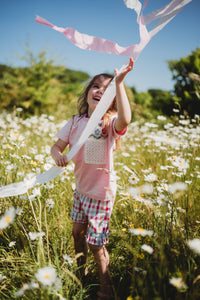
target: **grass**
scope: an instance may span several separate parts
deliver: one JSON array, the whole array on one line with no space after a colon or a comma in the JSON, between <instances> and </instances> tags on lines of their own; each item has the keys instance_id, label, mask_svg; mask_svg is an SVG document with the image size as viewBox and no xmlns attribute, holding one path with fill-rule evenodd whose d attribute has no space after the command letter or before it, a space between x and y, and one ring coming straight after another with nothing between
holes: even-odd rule
<instances>
[{"instance_id":1,"label":"grass","mask_svg":"<svg viewBox=\"0 0 200 300\"><path fill-rule=\"evenodd\" d=\"M176 121L159 118L151 123L135 121L129 127L128 134L122 139L125 152L115 151L115 167L118 178L118 190L111 220L111 235L107 247L110 254L111 272L116 299L140 300L153 299L175 300L184 299L200 299L200 262L199 249L188 247L188 241L196 238L198 243L200 235L200 208L199 204L200 186L200 150L199 143L200 131L197 119L189 122L181 116ZM95 299L95 294L98 289L98 279L95 262L90 252L88 260L89 276L84 286L77 276L77 258L74 253L72 233L72 222L70 216L74 188L73 167L72 162L64 173L52 181L29 191L26 195L13 197L2 198L0 203L1 221L8 208L14 207L17 212L12 223L7 219L8 226L0 231L0 299L7 299L74 299ZM23 120L16 111L10 114L5 112L0 115L1 138L2 142L0 147L1 161L1 185L18 182L48 169L53 164L49 150L56 139L55 134L62 125L51 116L44 115ZM34 276L44 267L50 267L46 278L55 278L48 286ZM52 268L55 273L51 275Z\"/></svg>"}]
</instances>

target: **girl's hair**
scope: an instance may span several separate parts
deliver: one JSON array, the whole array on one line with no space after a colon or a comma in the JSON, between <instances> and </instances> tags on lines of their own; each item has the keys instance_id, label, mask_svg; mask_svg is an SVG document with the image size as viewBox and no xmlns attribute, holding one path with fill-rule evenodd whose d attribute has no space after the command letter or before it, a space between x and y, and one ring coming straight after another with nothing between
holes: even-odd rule
<instances>
[{"instance_id":1,"label":"girl's hair","mask_svg":"<svg viewBox=\"0 0 200 300\"><path fill-rule=\"evenodd\" d=\"M81 116L85 114L88 115L88 106L87 99L88 93L93 84L98 78L102 76L103 77L106 79L109 79L110 77L110 82L114 77L114 76L110 74L106 73L102 73L93 77L82 94L80 96L78 99L78 104L77 106L79 115ZM104 129L103 127L104 134L107 134L108 128L110 122L111 116L117 113L117 106L116 97L115 97L112 103L105 114L104 113L103 119ZM120 137L116 139L116 148L122 150L121 145L121 139Z\"/></svg>"}]
</instances>

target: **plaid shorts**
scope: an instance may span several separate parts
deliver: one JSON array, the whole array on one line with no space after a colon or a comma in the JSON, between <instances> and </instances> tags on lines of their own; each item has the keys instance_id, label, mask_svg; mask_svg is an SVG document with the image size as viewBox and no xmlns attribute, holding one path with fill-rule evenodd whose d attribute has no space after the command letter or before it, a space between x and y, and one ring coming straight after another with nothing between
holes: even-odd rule
<instances>
[{"instance_id":1,"label":"plaid shorts","mask_svg":"<svg viewBox=\"0 0 200 300\"><path fill-rule=\"evenodd\" d=\"M113 201L107 201L95 200L82 195L76 191L74 191L73 206L71 213L72 221L78 223L88 223L88 229L86 234L86 238L88 243L100 246L106 244L108 241L108 237L110 233L109 227L109 223L113 207Z\"/></svg>"}]
</instances>

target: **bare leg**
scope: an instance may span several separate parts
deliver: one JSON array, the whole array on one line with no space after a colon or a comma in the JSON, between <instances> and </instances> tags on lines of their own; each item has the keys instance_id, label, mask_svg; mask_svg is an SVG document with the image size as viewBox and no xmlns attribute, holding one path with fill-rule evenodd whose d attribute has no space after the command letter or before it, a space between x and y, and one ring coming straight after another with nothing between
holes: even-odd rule
<instances>
[{"instance_id":1,"label":"bare leg","mask_svg":"<svg viewBox=\"0 0 200 300\"><path fill-rule=\"evenodd\" d=\"M75 252L76 254L80 253L84 254L78 258L77 261L78 265L80 268L80 275L82 276L87 275L87 270L85 266L85 265L87 261L87 256L88 248L85 236L87 229L87 223L76 223L74 222L73 224L72 235L73 233Z\"/></svg>"},{"instance_id":2,"label":"bare leg","mask_svg":"<svg viewBox=\"0 0 200 300\"><path fill-rule=\"evenodd\" d=\"M106 297L108 299L110 299L112 297L113 293L111 285L111 279L109 269L109 255L104 245L102 246L98 246L90 244L89 245L89 246L94 256L97 263L99 274L100 285L99 298L97 299L101 299ZM102 294L102 298L101 296Z\"/></svg>"}]
</instances>

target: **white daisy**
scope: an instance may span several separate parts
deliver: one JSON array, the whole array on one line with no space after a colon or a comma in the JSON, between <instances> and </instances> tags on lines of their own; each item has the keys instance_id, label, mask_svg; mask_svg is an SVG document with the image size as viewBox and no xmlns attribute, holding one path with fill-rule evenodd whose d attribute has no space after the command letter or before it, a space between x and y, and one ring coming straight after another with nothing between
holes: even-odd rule
<instances>
[{"instance_id":1,"label":"white daisy","mask_svg":"<svg viewBox=\"0 0 200 300\"><path fill-rule=\"evenodd\" d=\"M149 253L150 254L152 254L154 250L153 249L151 246L144 244L141 246L141 249Z\"/></svg>"},{"instance_id":2,"label":"white daisy","mask_svg":"<svg viewBox=\"0 0 200 300\"><path fill-rule=\"evenodd\" d=\"M12 241L9 243L9 247L11 247L15 246L16 242L17 241Z\"/></svg>"},{"instance_id":3,"label":"white daisy","mask_svg":"<svg viewBox=\"0 0 200 300\"><path fill-rule=\"evenodd\" d=\"M132 173L129 177L129 179L128 179L130 184L134 184L133 185L138 183L139 179L133 171Z\"/></svg>"},{"instance_id":4,"label":"white daisy","mask_svg":"<svg viewBox=\"0 0 200 300\"><path fill-rule=\"evenodd\" d=\"M16 214L19 215L21 215L23 212L23 208L17 208L16 210Z\"/></svg>"},{"instance_id":5,"label":"white daisy","mask_svg":"<svg viewBox=\"0 0 200 300\"><path fill-rule=\"evenodd\" d=\"M187 285L185 283L182 278L178 277L180 278L176 278L174 277L169 280L170 284L177 288L179 290L183 290L187 289Z\"/></svg>"},{"instance_id":6,"label":"white daisy","mask_svg":"<svg viewBox=\"0 0 200 300\"><path fill-rule=\"evenodd\" d=\"M44 285L46 286L50 286L56 283L57 276L56 271L53 267L46 267L38 269L37 273L35 275L36 279Z\"/></svg>"},{"instance_id":7,"label":"white daisy","mask_svg":"<svg viewBox=\"0 0 200 300\"><path fill-rule=\"evenodd\" d=\"M73 260L69 255L65 254L66 255L63 255L64 260L68 262L69 264L73 264Z\"/></svg>"},{"instance_id":8,"label":"white daisy","mask_svg":"<svg viewBox=\"0 0 200 300\"><path fill-rule=\"evenodd\" d=\"M196 238L192 240L188 240L187 243L188 247L197 254L199 254L200 256L200 239Z\"/></svg>"},{"instance_id":9,"label":"white daisy","mask_svg":"<svg viewBox=\"0 0 200 300\"><path fill-rule=\"evenodd\" d=\"M12 173L15 172L16 168L17 170L17 165L13 164L9 165L6 167L6 172Z\"/></svg>"},{"instance_id":10,"label":"white daisy","mask_svg":"<svg viewBox=\"0 0 200 300\"><path fill-rule=\"evenodd\" d=\"M153 235L153 231L149 230L146 230L142 228L130 228L129 231L132 235L136 235L147 236L151 236Z\"/></svg>"},{"instance_id":11,"label":"white daisy","mask_svg":"<svg viewBox=\"0 0 200 300\"><path fill-rule=\"evenodd\" d=\"M3 216L1 217L0 222L0 229L2 230L8 227L14 220L16 215L16 211L14 207L10 207L12 208L7 209Z\"/></svg>"}]
</instances>

